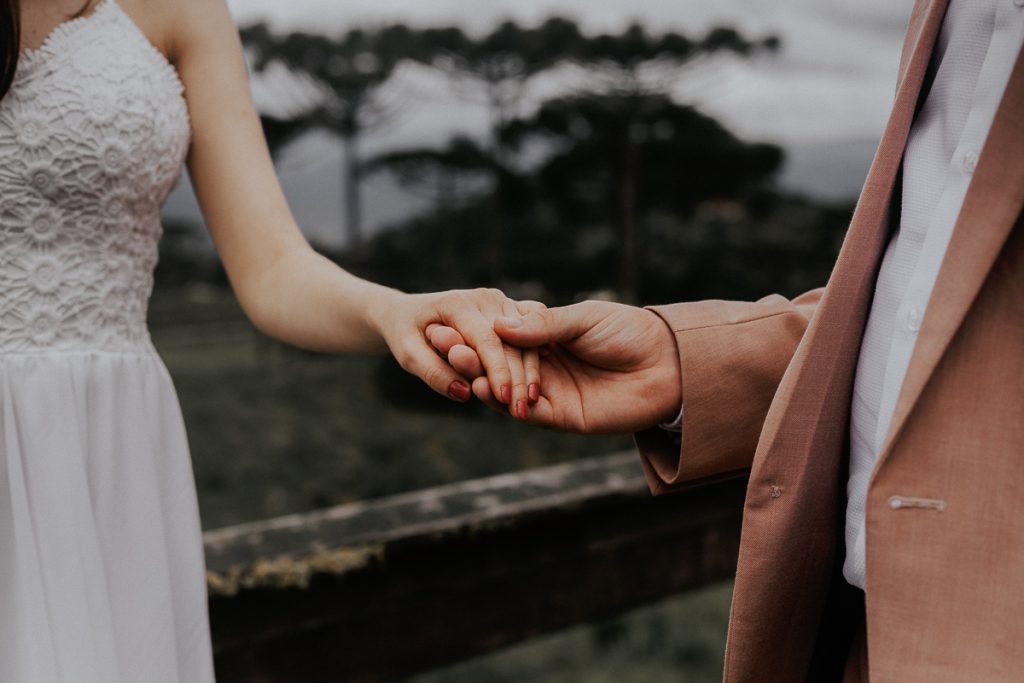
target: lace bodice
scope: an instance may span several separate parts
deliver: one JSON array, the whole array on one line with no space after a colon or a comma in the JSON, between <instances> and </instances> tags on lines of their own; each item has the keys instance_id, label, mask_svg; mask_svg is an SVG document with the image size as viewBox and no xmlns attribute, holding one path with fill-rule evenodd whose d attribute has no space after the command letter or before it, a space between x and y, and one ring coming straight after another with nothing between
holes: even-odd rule
<instances>
[{"instance_id":1,"label":"lace bodice","mask_svg":"<svg viewBox=\"0 0 1024 683\"><path fill-rule=\"evenodd\" d=\"M130 350L149 344L145 321L161 229L158 210L178 177L191 134L182 86L174 69L114 0L104 0L92 13L58 26L39 49L22 54L12 88L0 102L0 352L11 353L56 350Z\"/></svg>"}]
</instances>

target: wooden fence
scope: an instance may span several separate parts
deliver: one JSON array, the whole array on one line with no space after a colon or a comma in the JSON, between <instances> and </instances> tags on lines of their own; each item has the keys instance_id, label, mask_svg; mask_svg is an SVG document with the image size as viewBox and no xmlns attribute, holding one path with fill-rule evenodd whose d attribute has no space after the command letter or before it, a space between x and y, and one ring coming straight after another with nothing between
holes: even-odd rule
<instances>
[{"instance_id":1,"label":"wooden fence","mask_svg":"<svg viewBox=\"0 0 1024 683\"><path fill-rule=\"evenodd\" d=\"M392 497L212 531L205 534L215 658L219 683L364 682L389 681L482 654L541 634L610 616L734 574L745 481L740 478L703 485L679 494L655 498L648 493L636 454L627 453L445 486Z\"/></svg>"}]
</instances>

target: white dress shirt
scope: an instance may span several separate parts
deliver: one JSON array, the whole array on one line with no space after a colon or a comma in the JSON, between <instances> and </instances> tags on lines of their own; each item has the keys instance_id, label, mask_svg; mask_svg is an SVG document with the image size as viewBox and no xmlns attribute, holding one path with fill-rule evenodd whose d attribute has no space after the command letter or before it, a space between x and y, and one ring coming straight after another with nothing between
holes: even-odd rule
<instances>
[{"instance_id":1,"label":"white dress shirt","mask_svg":"<svg viewBox=\"0 0 1024 683\"><path fill-rule=\"evenodd\" d=\"M929 70L930 88L914 121L904 155L902 198L898 229L894 232L882 262L857 366L851 414L851 453L846 520L846 555L843 571L848 583L865 588L865 506L869 481L889 428L925 312L978 159L1024 39L1024 0L951 0ZM985 230L982 223L969 229Z\"/></svg>"}]
</instances>

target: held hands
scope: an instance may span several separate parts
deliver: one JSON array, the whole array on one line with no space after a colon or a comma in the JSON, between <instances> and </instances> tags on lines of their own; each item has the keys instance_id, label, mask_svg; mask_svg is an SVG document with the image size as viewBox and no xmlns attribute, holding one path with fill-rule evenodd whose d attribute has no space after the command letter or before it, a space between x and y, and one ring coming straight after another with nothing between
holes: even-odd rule
<instances>
[{"instance_id":1,"label":"held hands","mask_svg":"<svg viewBox=\"0 0 1024 683\"><path fill-rule=\"evenodd\" d=\"M593 301L551 310L536 302L515 302L496 289L476 289L433 294L397 295L376 315L381 335L404 369L421 377L433 390L462 402L474 394L493 408L540 426L581 433L618 433L641 430L675 417L681 404L680 366L675 339L669 328L654 312L614 303Z\"/></svg>"},{"instance_id":2,"label":"held hands","mask_svg":"<svg viewBox=\"0 0 1024 683\"><path fill-rule=\"evenodd\" d=\"M503 343L494 331L493 320L505 316L517 316L544 308L540 303L519 304L495 289L475 289L426 294L404 294L391 291L387 299L377 303L373 316L381 336L403 369L418 376L437 392L462 403L471 397L470 381L478 377L485 387L492 405L505 404L513 415L525 419L529 405L539 397L539 362L537 349L522 350ZM450 340L452 344L467 345L473 349L473 374L459 373L436 353L428 340L434 337Z\"/></svg>"},{"instance_id":3,"label":"held hands","mask_svg":"<svg viewBox=\"0 0 1024 683\"><path fill-rule=\"evenodd\" d=\"M528 421L538 425L579 433L620 433L641 430L676 417L682 401L679 358L674 335L662 319L648 310L607 302L592 301L561 308L546 309L538 304L519 304L528 314L502 316L494 322L494 331L506 342L520 348L540 349L539 398L529 410ZM490 375L488 364L473 341L442 325L430 329L430 340L460 374L473 378L473 394L495 408L501 409L493 387L498 383Z\"/></svg>"}]
</instances>

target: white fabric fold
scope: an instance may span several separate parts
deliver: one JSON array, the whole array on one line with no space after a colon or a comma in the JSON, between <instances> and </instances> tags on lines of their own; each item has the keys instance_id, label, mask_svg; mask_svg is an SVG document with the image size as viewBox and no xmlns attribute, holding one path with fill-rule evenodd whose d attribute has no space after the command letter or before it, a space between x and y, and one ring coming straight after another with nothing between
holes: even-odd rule
<instances>
[{"instance_id":1,"label":"white fabric fold","mask_svg":"<svg viewBox=\"0 0 1024 683\"><path fill-rule=\"evenodd\" d=\"M100 683L212 681L203 560L198 510L186 438L174 389L160 359L151 353L82 352L0 356L0 433L3 445L0 499L0 681Z\"/></svg>"}]
</instances>

